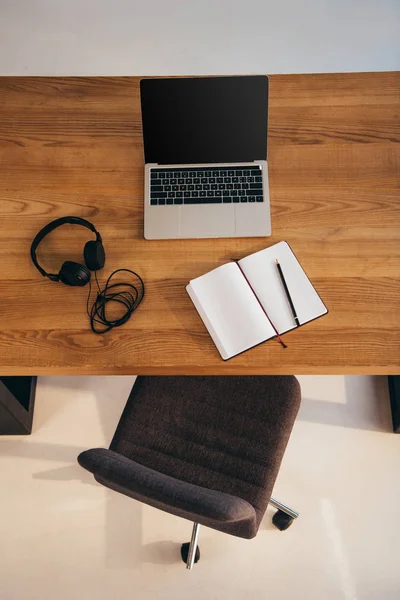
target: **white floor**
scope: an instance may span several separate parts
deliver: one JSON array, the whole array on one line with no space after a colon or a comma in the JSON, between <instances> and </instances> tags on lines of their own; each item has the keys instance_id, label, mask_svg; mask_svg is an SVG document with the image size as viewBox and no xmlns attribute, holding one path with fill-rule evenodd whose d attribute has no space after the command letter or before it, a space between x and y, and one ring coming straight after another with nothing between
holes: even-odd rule
<instances>
[{"instance_id":1,"label":"white floor","mask_svg":"<svg viewBox=\"0 0 400 600\"><path fill-rule=\"evenodd\" d=\"M304 400L284 460L274 495L300 511L300 517L287 532L280 532L271 525L272 510L267 512L257 537L249 542L203 528L200 533L201 560L192 572L186 571L179 554L180 542L190 540L191 525L187 522L138 503L102 487L77 465L76 457L82 449L109 444L134 378L66 378L39 378L33 436L0 438L1 483L0 512L0 600L107 600L113 598L145 600L240 600L244 599L293 600L392 600L400 598L399 542L400 536L400 464L399 437L392 433L385 377L322 377L300 377Z\"/></svg>"}]
</instances>

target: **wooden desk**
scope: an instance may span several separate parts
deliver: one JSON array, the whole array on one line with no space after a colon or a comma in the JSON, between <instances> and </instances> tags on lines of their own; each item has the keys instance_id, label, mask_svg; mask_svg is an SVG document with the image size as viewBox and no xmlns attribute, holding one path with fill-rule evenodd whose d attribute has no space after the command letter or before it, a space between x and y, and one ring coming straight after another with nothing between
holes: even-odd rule
<instances>
[{"instance_id":1,"label":"wooden desk","mask_svg":"<svg viewBox=\"0 0 400 600\"><path fill-rule=\"evenodd\" d=\"M152 242L143 240L143 158L138 78L0 78L0 375L82 374L355 373L391 374L400 372L400 148L399 143L400 73L322 75L272 76L270 82L269 164L273 236L267 239L232 239ZM183 287L191 279L235 257L241 257L283 239L288 241L330 310L328 315L286 335L286 351L274 339L225 363L220 358ZM146 282L146 300L126 325L103 336L92 335L85 311L87 288L69 288L42 278L30 262L29 247L34 234L48 221L69 214L85 216L101 231L108 257L101 279L118 267L136 268ZM91 234L82 228L67 226L50 235L38 252L47 270L58 270L64 259L82 261L82 249Z\"/></svg>"}]
</instances>

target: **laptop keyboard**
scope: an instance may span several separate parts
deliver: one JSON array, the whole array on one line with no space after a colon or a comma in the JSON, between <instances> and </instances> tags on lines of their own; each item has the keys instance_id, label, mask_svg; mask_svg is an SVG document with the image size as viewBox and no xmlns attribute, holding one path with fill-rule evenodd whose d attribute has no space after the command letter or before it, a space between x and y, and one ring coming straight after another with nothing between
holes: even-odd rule
<instances>
[{"instance_id":1,"label":"laptop keyboard","mask_svg":"<svg viewBox=\"0 0 400 600\"><path fill-rule=\"evenodd\" d=\"M157 205L209 204L263 202L263 194L261 170L260 166L236 166L234 167L217 167L213 169L209 167L195 168L168 169L156 168L150 170L150 205Z\"/></svg>"}]
</instances>

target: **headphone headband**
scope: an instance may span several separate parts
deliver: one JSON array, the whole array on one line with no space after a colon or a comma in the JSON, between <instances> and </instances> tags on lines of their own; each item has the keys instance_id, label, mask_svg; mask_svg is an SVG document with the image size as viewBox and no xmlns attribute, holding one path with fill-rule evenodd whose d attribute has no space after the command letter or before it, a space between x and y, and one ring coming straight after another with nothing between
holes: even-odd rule
<instances>
[{"instance_id":1,"label":"headphone headband","mask_svg":"<svg viewBox=\"0 0 400 600\"><path fill-rule=\"evenodd\" d=\"M101 236L92 223L81 217L70 216L66 216L54 220L49 223L40 230L32 241L30 253L31 257L33 263L42 275L48 277L53 281L58 281L59 277L58 274L48 273L38 264L36 253L37 248L41 241L51 232L55 229L65 224L73 224L80 225L89 229L96 235L96 241L102 242Z\"/></svg>"}]
</instances>

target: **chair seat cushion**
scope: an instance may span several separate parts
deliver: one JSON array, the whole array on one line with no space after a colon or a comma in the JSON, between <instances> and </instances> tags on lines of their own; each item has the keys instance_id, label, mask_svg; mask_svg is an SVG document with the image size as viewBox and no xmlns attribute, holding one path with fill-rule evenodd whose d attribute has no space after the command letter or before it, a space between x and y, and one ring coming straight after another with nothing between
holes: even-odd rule
<instances>
[{"instance_id":1,"label":"chair seat cushion","mask_svg":"<svg viewBox=\"0 0 400 600\"><path fill-rule=\"evenodd\" d=\"M224 493L197 486L155 471L117 453L103 448L96 448L81 453L78 458L79 464L95 475L96 480L108 487L152 506L213 528L223 529L225 525L235 525L235 531L242 531L247 533L252 527L256 533L256 515L253 507L243 499Z\"/></svg>"}]
</instances>

